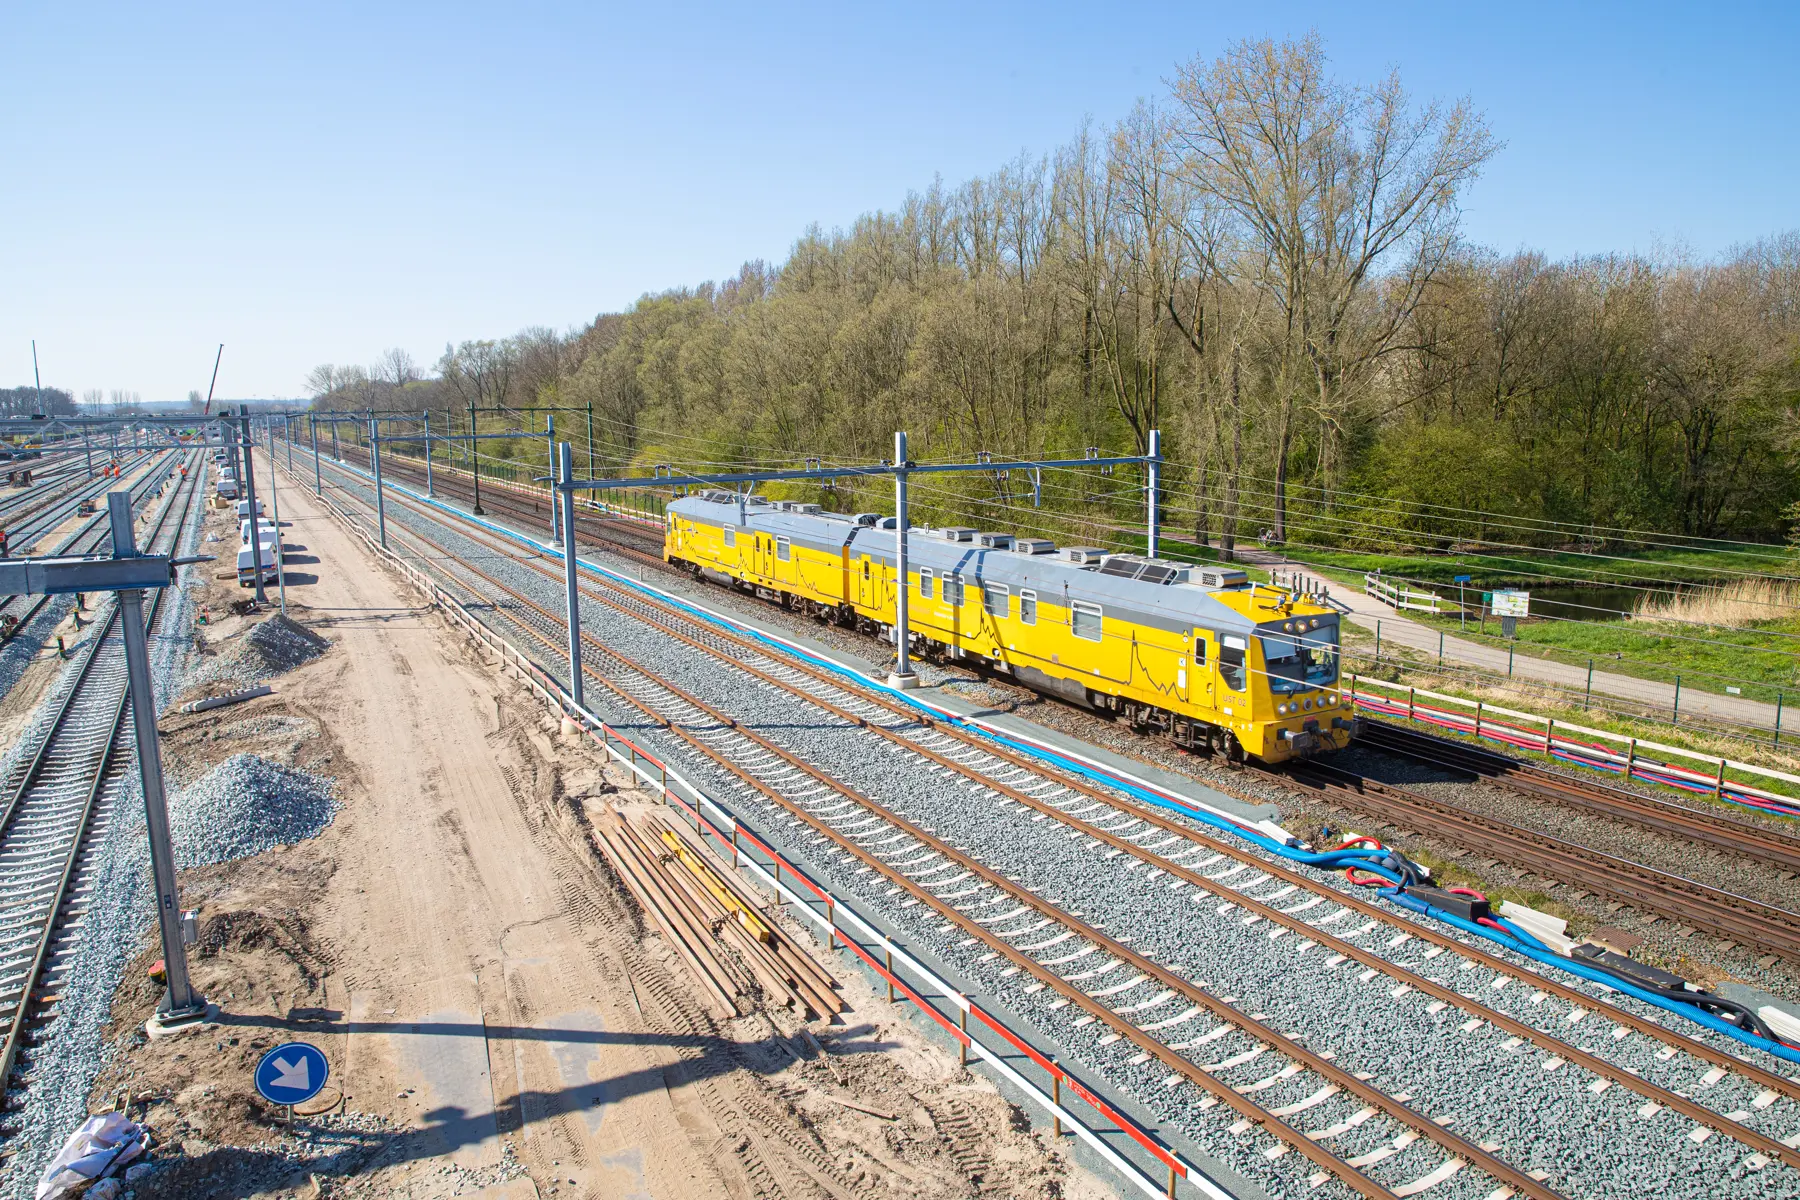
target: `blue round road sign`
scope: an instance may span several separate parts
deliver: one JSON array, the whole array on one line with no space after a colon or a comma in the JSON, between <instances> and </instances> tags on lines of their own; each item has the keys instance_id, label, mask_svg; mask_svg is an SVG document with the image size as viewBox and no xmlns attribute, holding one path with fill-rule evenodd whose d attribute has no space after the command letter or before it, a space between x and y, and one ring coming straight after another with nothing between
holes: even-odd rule
<instances>
[{"instance_id":1,"label":"blue round road sign","mask_svg":"<svg viewBox=\"0 0 1800 1200\"><path fill-rule=\"evenodd\" d=\"M259 1062L254 1074L254 1083L259 1094L272 1103L287 1105L299 1104L315 1096L325 1085L329 1072L326 1058L320 1050L308 1043L294 1042L277 1047L267 1052Z\"/></svg>"}]
</instances>

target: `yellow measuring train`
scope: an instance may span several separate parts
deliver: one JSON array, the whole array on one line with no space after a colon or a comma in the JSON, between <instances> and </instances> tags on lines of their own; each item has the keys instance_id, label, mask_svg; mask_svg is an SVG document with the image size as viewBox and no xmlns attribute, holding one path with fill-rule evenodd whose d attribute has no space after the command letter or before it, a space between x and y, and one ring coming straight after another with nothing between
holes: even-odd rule
<instances>
[{"instance_id":1,"label":"yellow measuring train","mask_svg":"<svg viewBox=\"0 0 1800 1200\"><path fill-rule=\"evenodd\" d=\"M1343 748L1359 732L1350 699L1339 691L1339 614L1323 597L1252 583L1241 570L1192 565L959 527L908 531L910 643L921 652L983 665L1022 684L1167 735L1182 747L1274 762ZM869 634L893 640L897 553L894 518L823 513L817 505L769 501L759 496L710 491L671 502L666 517L664 558L703 578Z\"/></svg>"}]
</instances>

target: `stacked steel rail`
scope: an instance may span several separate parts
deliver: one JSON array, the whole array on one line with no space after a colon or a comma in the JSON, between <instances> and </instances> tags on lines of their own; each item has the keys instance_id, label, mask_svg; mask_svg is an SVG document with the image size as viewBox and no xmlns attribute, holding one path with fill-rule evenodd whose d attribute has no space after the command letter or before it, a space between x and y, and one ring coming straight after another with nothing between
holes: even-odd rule
<instances>
[{"instance_id":1,"label":"stacked steel rail","mask_svg":"<svg viewBox=\"0 0 1800 1200\"><path fill-rule=\"evenodd\" d=\"M29 735L33 739L5 781L4 809L0 809L0 1022L6 1033L0 1052L0 1075L9 1090L18 1085L14 1076L29 1068L29 1047L53 1021L58 991L78 952L84 890L80 881L89 864L92 834L109 816L128 766L124 721L127 710L127 677L119 608L115 601L101 628L94 630L75 668L64 680L47 719ZM152 552L171 552L187 524L202 474L194 469L185 485L165 501L145 542ZM160 591L149 606L145 627L153 633L164 608ZM140 484L135 500L151 493L158 481L154 476Z\"/></svg>"},{"instance_id":2,"label":"stacked steel rail","mask_svg":"<svg viewBox=\"0 0 1800 1200\"><path fill-rule=\"evenodd\" d=\"M1294 1148L1354 1190L1366 1195L1412 1194L1471 1164L1512 1190L1538 1196L1549 1190L1489 1149L1448 1133L1402 1099L1308 1049L1306 1034L1288 1035L1176 973L990 865L974 849L956 847L895 805L883 805L764 734L586 633L588 675L653 728L660 728L817 841L861 864L906 899L981 946L1095 1021L1171 1072L1166 1083L1190 1082L1279 1140L1270 1157ZM690 613L627 588L589 585L582 597L604 603L790 694L841 727L918 758L925 769L959 774L976 791L1134 859L1202 896L1304 937L1295 949L1330 948L1328 967L1353 959L1398 984L1392 998L1419 993L1434 997L1431 1014L1451 1005L1473 1015L1465 1030L1487 1023L1552 1054L1545 1071L1571 1062L1596 1076L1593 1092L1618 1084L1647 1097L1646 1111L1670 1108L1743 1143L1761 1160L1794 1158L1782 1143L1745 1123L1748 1112L1721 1114L1537 1023L1520 1021L1357 942L1385 924L1390 948L1417 939L1432 943L1427 959L1451 949L1467 966L1491 969L1497 986L1518 978L1566 1002L1565 1025L1595 1014L1615 1022L1620 1037L1639 1032L1666 1044L1669 1051L1747 1077L1764 1088L1763 1109L1779 1097L1800 1098L1796 1083L1617 1006L1334 888L942 722L921 721L916 710L698 620ZM476 564L500 553L555 580L560 574L482 529L410 502L390 503L390 536L412 544L415 558L488 616L554 655L566 630L557 614ZM1304 1131L1283 1119L1337 1096L1355 1098L1369 1111L1346 1120L1393 1122L1396 1149L1429 1142L1446 1156L1394 1190L1362 1170L1392 1155L1350 1162L1319 1146L1351 1128L1342 1122ZM1317 1082L1316 1102L1276 1113L1249 1097L1301 1074ZM391 516L402 507L477 544L479 554L460 553L413 526L397 530ZM1130 971L1128 988L1083 987L1098 972L1056 969L1081 960ZM1244 1079L1243 1067L1273 1047L1287 1063L1266 1079ZM1218 1023L1208 1035L1175 1041L1160 1032L1205 1016ZM1370 919L1363 928L1339 935L1325 927L1352 912ZM972 890L989 894L979 917L955 901ZM1312 900L1277 907L1274 902L1304 888ZM1336 907L1299 918L1328 900Z\"/></svg>"}]
</instances>

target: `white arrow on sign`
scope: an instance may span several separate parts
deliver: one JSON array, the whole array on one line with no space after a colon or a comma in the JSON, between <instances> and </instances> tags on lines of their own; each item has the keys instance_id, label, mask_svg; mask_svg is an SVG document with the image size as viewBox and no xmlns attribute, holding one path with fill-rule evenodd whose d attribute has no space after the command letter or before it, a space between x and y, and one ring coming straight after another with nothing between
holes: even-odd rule
<instances>
[{"instance_id":1,"label":"white arrow on sign","mask_svg":"<svg viewBox=\"0 0 1800 1200\"><path fill-rule=\"evenodd\" d=\"M309 1076L307 1060L303 1055L292 1065L282 1058L275 1058L272 1065L276 1068L276 1075L270 1082L269 1087L304 1091L309 1089Z\"/></svg>"}]
</instances>

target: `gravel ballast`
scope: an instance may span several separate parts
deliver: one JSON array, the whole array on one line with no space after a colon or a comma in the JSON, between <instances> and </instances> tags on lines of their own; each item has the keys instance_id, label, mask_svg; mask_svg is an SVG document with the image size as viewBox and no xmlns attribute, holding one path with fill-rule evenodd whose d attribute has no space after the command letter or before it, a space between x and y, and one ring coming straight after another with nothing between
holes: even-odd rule
<instances>
[{"instance_id":1,"label":"gravel ballast","mask_svg":"<svg viewBox=\"0 0 1800 1200\"><path fill-rule=\"evenodd\" d=\"M179 867L184 869L236 860L318 835L332 820L339 806L330 780L242 752L227 759L170 798L171 833Z\"/></svg>"},{"instance_id":2,"label":"gravel ballast","mask_svg":"<svg viewBox=\"0 0 1800 1200\"><path fill-rule=\"evenodd\" d=\"M1307 1040L1388 1092L1413 1095L1415 1107L1472 1140L1492 1141L1506 1159L1587 1195L1647 1189L1673 1196L1800 1195L1800 1176L1776 1164L1756 1169L1742 1146L1720 1135L1692 1138L1693 1123L1670 1112L1642 1114L1643 1099L1620 1085L1593 1091L1593 1077L1486 1026L1464 1029L1467 1014L1454 1007L1431 1012L1418 992L1395 992L1393 981L1298 948L1298 936L1277 937L1228 901L1232 888L1297 909L1305 894L1288 898L1265 874L1219 862L1204 868L1222 881L1207 899L1053 822L1037 818L991 792L872 741L867 733L823 715L798 719L796 700L599 603L583 601L583 622L604 642L889 807L1179 973ZM889 884L822 843L779 808L762 804L738 781L590 684L590 706L663 753L715 796L760 813L757 823L803 865L883 914L909 938L1004 1004L1084 1067L1119 1085L1163 1123L1275 1194L1309 1195L1310 1166L1291 1153L1269 1158L1270 1139L1236 1122L1188 1084L1169 1085L1164 1071L1029 984L922 906L903 904ZM1406 932L1412 917L1399 911L1373 922L1325 901L1303 917L1384 957L1710 1106L1780 1138L1793 1133L1798 1112L1790 1101L1755 1109L1755 1089L1732 1075L1707 1083L1708 1067L1638 1034L1615 1037L1611 1023L1536 993L1523 966L1509 978L1450 954L1434 954ZM388 506L389 526L419 527L454 553L478 555L482 569L556 613L563 604L557 583L397 504ZM1273 1067L1255 1055L1217 1072L1235 1087L1259 1086L1258 1101L1271 1108L1301 1102L1317 1077L1262 1079ZM1391 1187L1431 1170L1443 1153L1422 1139L1369 1169ZM1340 1155L1367 1153L1396 1132L1383 1120L1348 1127L1328 1144ZM879 822L829 797L812 799L823 816L866 838ZM1256 1048L1230 1031L1192 1053L1196 1063L1220 1063ZM1336 1095L1308 1109L1302 1129L1348 1121L1358 1104ZM1484 1197L1492 1181L1470 1169L1431 1189L1433 1197ZM971 892L956 899L998 932L1017 932L1022 926ZM1611 996L1637 1013L1736 1051L1739 1047L1657 1010ZM1180 1015L1164 1000L1132 1015L1142 1025ZM1107 999L1118 1008L1154 998L1140 983ZM920 847L904 838L881 850L890 860L920 857ZM554 671L561 663L523 636L518 644ZM1110 977L1127 983L1130 969L1120 965ZM1334 1182L1310 1194L1343 1194Z\"/></svg>"},{"instance_id":3,"label":"gravel ballast","mask_svg":"<svg viewBox=\"0 0 1800 1200\"><path fill-rule=\"evenodd\" d=\"M14 1153L0 1187L0 1197L10 1200L31 1196L37 1172L87 1114L87 1099L108 1048L101 1033L111 1014L112 998L125 967L149 935L154 917L142 793L135 766L135 751L114 756L119 765L102 791L87 851L91 885L80 949L66 978L51 1035L31 1049L29 1077L21 1095L15 1092L17 1133L7 1143ZM198 586L194 567L183 567L177 586L166 590L157 634L149 639L153 683L159 704L165 704L180 690L179 675L192 646L193 596ZM177 540L176 554L192 554L204 509L196 502ZM96 604L93 631L103 627L108 610ZM37 740L28 733L11 757L15 759ZM55 700L49 697L36 720L47 723Z\"/></svg>"}]
</instances>

